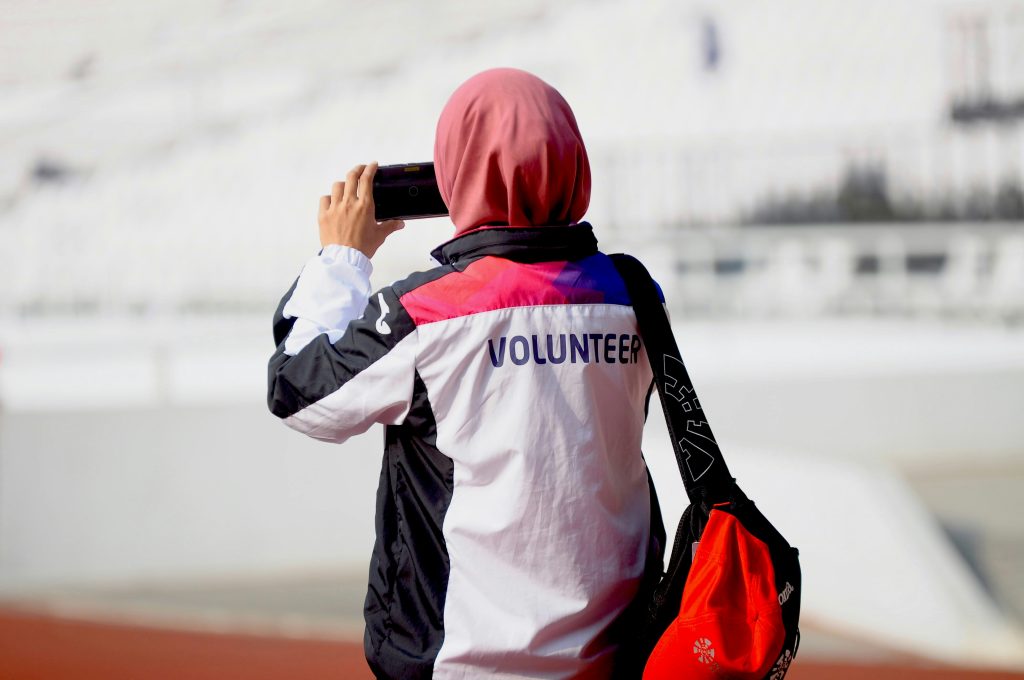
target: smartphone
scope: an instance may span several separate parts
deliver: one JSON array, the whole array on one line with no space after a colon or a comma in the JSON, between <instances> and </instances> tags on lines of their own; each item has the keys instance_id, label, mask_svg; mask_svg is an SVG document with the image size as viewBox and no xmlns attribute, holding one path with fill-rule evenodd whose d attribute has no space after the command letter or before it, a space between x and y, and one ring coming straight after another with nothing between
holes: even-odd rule
<instances>
[{"instance_id":1,"label":"smartphone","mask_svg":"<svg viewBox=\"0 0 1024 680\"><path fill-rule=\"evenodd\" d=\"M433 163L414 163L395 165L379 166L373 179L373 196L375 204L375 218L379 221L390 219L408 220L448 215L448 210L440 194L435 175Z\"/></svg>"}]
</instances>

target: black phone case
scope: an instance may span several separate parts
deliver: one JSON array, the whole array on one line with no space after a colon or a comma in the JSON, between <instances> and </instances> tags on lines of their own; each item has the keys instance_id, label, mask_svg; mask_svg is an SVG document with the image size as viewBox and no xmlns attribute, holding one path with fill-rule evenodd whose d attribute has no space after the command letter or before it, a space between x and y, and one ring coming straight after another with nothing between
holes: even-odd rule
<instances>
[{"instance_id":1,"label":"black phone case","mask_svg":"<svg viewBox=\"0 0 1024 680\"><path fill-rule=\"evenodd\" d=\"M440 194L435 175L433 162L380 166L377 170L373 183L373 196L375 204L375 217L378 221L390 219L416 219L448 215L448 210Z\"/></svg>"}]
</instances>

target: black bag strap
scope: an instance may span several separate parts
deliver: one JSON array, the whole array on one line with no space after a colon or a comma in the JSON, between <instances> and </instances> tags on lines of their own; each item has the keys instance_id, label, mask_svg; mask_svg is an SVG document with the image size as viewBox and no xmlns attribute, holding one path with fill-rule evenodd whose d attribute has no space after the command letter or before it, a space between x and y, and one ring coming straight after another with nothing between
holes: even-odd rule
<instances>
[{"instance_id":1,"label":"black bag strap","mask_svg":"<svg viewBox=\"0 0 1024 680\"><path fill-rule=\"evenodd\" d=\"M712 432L682 359L656 285L644 265L629 254L612 254L611 258L625 285L637 318L640 336L647 352L662 405L680 474L691 502L703 504L707 510L715 503L734 500L735 484Z\"/></svg>"}]
</instances>

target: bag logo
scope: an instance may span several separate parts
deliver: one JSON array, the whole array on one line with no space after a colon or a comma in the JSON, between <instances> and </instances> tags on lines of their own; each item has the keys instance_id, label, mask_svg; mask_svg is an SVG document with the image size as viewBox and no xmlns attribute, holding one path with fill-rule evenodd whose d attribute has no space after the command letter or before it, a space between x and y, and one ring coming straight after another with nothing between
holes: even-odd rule
<instances>
[{"instance_id":1,"label":"bag logo","mask_svg":"<svg viewBox=\"0 0 1024 680\"><path fill-rule=\"evenodd\" d=\"M686 431L689 436L681 438L678 443L681 449L686 455L686 464L693 481L698 481L709 471L716 458L712 452L719 448L704 420L687 420ZM665 394L679 402L685 413L697 416L697 411L703 411L693 388L681 376L686 376L685 367L681 360L674 356L663 354L664 388ZM707 430L706 435L701 429Z\"/></svg>"},{"instance_id":2,"label":"bag logo","mask_svg":"<svg viewBox=\"0 0 1024 680\"><path fill-rule=\"evenodd\" d=\"M693 644L693 652L699 662L710 666L712 671L716 671L720 668L719 664L715 661L715 650L712 641L708 638L702 637L696 639Z\"/></svg>"},{"instance_id":3,"label":"bag logo","mask_svg":"<svg viewBox=\"0 0 1024 680\"><path fill-rule=\"evenodd\" d=\"M789 649L785 650L777 661L772 670L769 680L783 680L792 662L793 658L791 651Z\"/></svg>"},{"instance_id":4,"label":"bag logo","mask_svg":"<svg viewBox=\"0 0 1024 680\"><path fill-rule=\"evenodd\" d=\"M375 326L378 333L382 335L387 335L391 333L391 329L385 320L386 315L390 312L390 309L384 300L383 293L378 293L378 300L381 311L381 315L377 320Z\"/></svg>"},{"instance_id":5,"label":"bag logo","mask_svg":"<svg viewBox=\"0 0 1024 680\"><path fill-rule=\"evenodd\" d=\"M778 601L780 605L784 605L795 591L795 587L793 586L787 581L782 592L778 596Z\"/></svg>"}]
</instances>

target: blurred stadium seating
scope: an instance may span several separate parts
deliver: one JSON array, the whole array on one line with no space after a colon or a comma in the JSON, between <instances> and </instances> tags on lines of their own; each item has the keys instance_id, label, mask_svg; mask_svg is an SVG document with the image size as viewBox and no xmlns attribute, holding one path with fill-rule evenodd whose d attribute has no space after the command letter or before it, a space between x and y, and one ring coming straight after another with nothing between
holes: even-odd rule
<instances>
[{"instance_id":1,"label":"blurred stadium seating","mask_svg":"<svg viewBox=\"0 0 1024 680\"><path fill-rule=\"evenodd\" d=\"M1004 2L965 6L926 2L860 2L854 17L843 3L793 0L780 12L726 5L712 13L690 3L529 2L446 2L429 11L415 3L308 3L286 12L271 5L154 4L143 12L122 1L68 13L53 0L19 9L14 30L0 42L6 94L4 173L0 174L0 314L233 313L266 309L314 246L314 199L353 162L370 157L393 162L430 158L433 122L450 88L478 67L511 62L535 69L563 88L575 107L594 156L595 194L590 216L610 245L637 250L674 247L660 275L672 289L697 292L674 299L689 313L778 315L909 313L1019 320L1024 314L1024 261L1017 243L1024 233L1024 125L1020 119L958 121L949 111L980 87L961 72L973 63L959 19L987 21L992 79L1010 92L1023 84L1004 72L1021 61L1012 42L1024 35L1019 16ZM394 272L425 267L429 239L421 238L395 259ZM44 26L58 46L30 37ZM709 25L715 38L713 59L708 56Z\"/></svg>"}]
</instances>

